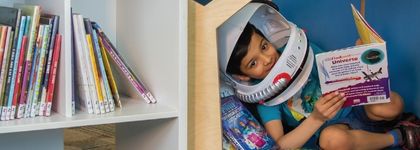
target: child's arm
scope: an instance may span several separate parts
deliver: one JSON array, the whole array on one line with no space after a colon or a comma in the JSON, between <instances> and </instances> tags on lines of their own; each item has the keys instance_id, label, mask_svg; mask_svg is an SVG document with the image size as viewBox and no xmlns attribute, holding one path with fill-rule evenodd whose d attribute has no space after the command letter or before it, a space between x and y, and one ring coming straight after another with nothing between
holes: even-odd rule
<instances>
[{"instance_id":1,"label":"child's arm","mask_svg":"<svg viewBox=\"0 0 420 150\"><path fill-rule=\"evenodd\" d=\"M314 110L308 118L306 119L298 126L290 132L286 134L284 134L283 128L281 120L273 120L266 123L265 127L267 131L270 135L277 143L281 149L290 149L299 148L303 146L311 137L322 125L325 121L330 119L334 117L340 109L346 99L341 95L337 93L332 93L327 95L320 98L315 104Z\"/></svg>"}]
</instances>

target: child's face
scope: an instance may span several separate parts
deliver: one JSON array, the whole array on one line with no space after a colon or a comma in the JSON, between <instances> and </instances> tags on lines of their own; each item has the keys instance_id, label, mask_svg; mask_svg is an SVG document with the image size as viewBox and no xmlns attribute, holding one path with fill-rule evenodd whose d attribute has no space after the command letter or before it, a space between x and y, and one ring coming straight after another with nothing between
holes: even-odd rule
<instances>
[{"instance_id":1,"label":"child's face","mask_svg":"<svg viewBox=\"0 0 420 150\"><path fill-rule=\"evenodd\" d=\"M280 56L280 55L272 44L263 37L258 34L254 32L251 38L247 53L243 59L242 60L240 66L240 70L246 75L237 75L238 78L243 81L248 81L253 78L254 79L264 79L269 73L272 68L276 63Z\"/></svg>"}]
</instances>

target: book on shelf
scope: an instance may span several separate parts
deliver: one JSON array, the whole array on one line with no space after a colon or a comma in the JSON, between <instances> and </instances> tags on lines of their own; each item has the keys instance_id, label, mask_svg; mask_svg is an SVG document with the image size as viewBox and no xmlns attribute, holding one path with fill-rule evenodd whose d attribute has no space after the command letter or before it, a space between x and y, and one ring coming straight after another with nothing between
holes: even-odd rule
<instances>
[{"instance_id":1,"label":"book on shelf","mask_svg":"<svg viewBox=\"0 0 420 150\"><path fill-rule=\"evenodd\" d=\"M117 85L115 80L114 77L110 63L108 58L109 56L106 51L103 44L102 40L98 35L98 34L97 30L94 30L94 31L96 35L95 35L98 41L100 47L100 51L102 55L105 69L106 75L108 79L110 85L111 93L112 91L112 96L115 102L115 105L121 108L122 108L121 100L120 99Z\"/></svg>"},{"instance_id":2,"label":"book on shelf","mask_svg":"<svg viewBox=\"0 0 420 150\"><path fill-rule=\"evenodd\" d=\"M251 113L240 101L235 95L231 95L223 98L221 98L221 114L223 135L234 145L236 149L245 150L268 149L277 149L277 145L275 141L271 138L260 123L256 119Z\"/></svg>"},{"instance_id":3,"label":"book on shelf","mask_svg":"<svg viewBox=\"0 0 420 150\"><path fill-rule=\"evenodd\" d=\"M10 56L11 46L10 42L12 38L10 35L14 32L11 32L11 27L9 26L0 26L0 39L1 41L0 46L3 52L2 52L4 57L5 55L6 57ZM0 80L2 84L1 89L1 106L2 104L1 111L1 115L0 119L5 121L8 108L7 105L7 101L4 100L5 91L7 74L6 72L7 68L6 66L9 60L8 59L3 57L3 61L4 59L2 66L5 68L2 68L3 72L1 74L1 80Z\"/></svg>"},{"instance_id":4,"label":"book on shelf","mask_svg":"<svg viewBox=\"0 0 420 150\"><path fill-rule=\"evenodd\" d=\"M72 18L73 26L74 49L75 53L75 58L74 56L76 67L75 66L76 73L76 77L75 81L77 81L76 86L77 84L78 89L77 94L78 99L80 102L79 109L83 110L87 110L88 114L94 113L93 108L93 104L94 100L91 96L96 94L96 90L91 90L88 80L88 74L87 69L88 69L85 64L87 63L87 59L85 58L85 54L83 51L82 44L79 31L79 20L77 16L77 14L73 14ZM93 93L95 94L90 94Z\"/></svg>"},{"instance_id":5,"label":"book on shelf","mask_svg":"<svg viewBox=\"0 0 420 150\"><path fill-rule=\"evenodd\" d=\"M122 72L123 77L127 79L143 99L148 103L156 103L155 99L151 93L145 85L133 71L126 61L121 55L98 24L88 18L84 18L81 14L76 13L72 13L72 38L73 42L72 47L74 54L74 62L75 68L74 82L78 88L75 92L77 98L76 101L75 106L84 111L91 114L101 114L115 111L116 106L122 108L122 106L118 89L111 66L111 62L116 65L117 70Z\"/></svg>"},{"instance_id":6,"label":"book on shelf","mask_svg":"<svg viewBox=\"0 0 420 150\"><path fill-rule=\"evenodd\" d=\"M148 103L154 103L158 102L156 100L150 91L147 87L134 72L126 61L118 51L116 48L110 41L106 35L98 24L94 22L91 23L93 27L97 32L99 36L99 39L102 43L107 53L115 63L116 65L117 63L117 68L125 75L123 76L129 80L129 81L144 100Z\"/></svg>"},{"instance_id":7,"label":"book on shelf","mask_svg":"<svg viewBox=\"0 0 420 150\"><path fill-rule=\"evenodd\" d=\"M41 10L40 6L36 5L15 4L13 8L0 6L0 39L0 64L1 68L0 79L0 95L1 113L0 120L10 120L18 118L34 117L40 115L44 115L49 111L47 106L49 101L52 101L53 97L48 101L46 100L47 94L46 86L49 80L49 74L56 74L56 72L47 70L48 65L53 62L58 63L59 56L53 56L54 51L60 51L61 47L61 40L59 47L52 48L57 45L53 43L57 33L58 29L54 28L52 20L45 22L40 22ZM49 91L53 91L53 86ZM42 96L45 91L45 97ZM56 65L55 70L57 70Z\"/></svg>"},{"instance_id":8,"label":"book on shelf","mask_svg":"<svg viewBox=\"0 0 420 150\"><path fill-rule=\"evenodd\" d=\"M112 95L111 88L108 79L104 62L104 58L102 55L101 50L98 39L98 35L96 31L97 30L93 30L92 25L89 19L85 17L85 21L86 23L89 27L89 33L91 34L93 46L95 53L95 58L97 58L97 61L98 71L102 87L102 90L104 94L105 99L109 105L110 112L115 110L115 106L114 99Z\"/></svg>"},{"instance_id":9,"label":"book on shelf","mask_svg":"<svg viewBox=\"0 0 420 150\"><path fill-rule=\"evenodd\" d=\"M386 43L373 29L356 9L351 5L356 26L361 40L364 45L359 45L322 53L316 55L316 60L322 93L324 94L336 91L343 93L347 99L343 106L344 107L362 105L382 103L390 102L390 84L388 72L388 65Z\"/></svg>"},{"instance_id":10,"label":"book on shelf","mask_svg":"<svg viewBox=\"0 0 420 150\"><path fill-rule=\"evenodd\" d=\"M11 82L11 75L13 68L10 68L10 65L9 68L5 73L7 73L6 85L3 100L3 110L1 118L1 120L9 120L12 108L12 100L8 97L10 96L9 94ZM10 36L14 33L11 31L11 27L9 26L5 32L6 33L5 42L5 48L10 49L13 42L12 41L12 36ZM12 58L14 57L14 49L11 49L12 53ZM11 61L15 59L10 59L12 60L9 60L9 64L13 64L13 61Z\"/></svg>"},{"instance_id":11,"label":"book on shelf","mask_svg":"<svg viewBox=\"0 0 420 150\"><path fill-rule=\"evenodd\" d=\"M56 34L55 41L53 45L53 56L51 64L50 75L51 76L47 82L48 82L47 91L46 101L47 101L45 116L49 116L51 115L52 103L54 96L55 87L57 75L58 63L59 61L61 48L62 36L61 34Z\"/></svg>"},{"instance_id":12,"label":"book on shelf","mask_svg":"<svg viewBox=\"0 0 420 150\"><path fill-rule=\"evenodd\" d=\"M40 107L40 111L39 115L46 115L47 111L47 110L51 108L51 103L49 107L48 105L47 94L50 79L52 63L53 63L53 56L54 50L59 51L58 47L55 47L56 40L59 40L56 38L59 38L57 34L59 26L59 16L55 15L47 14L43 14L40 20L41 24L48 24L52 27L50 31L49 36L50 36L47 49L47 53L48 57L46 60L46 67L43 79L42 78L41 90L40 88L41 93L40 98L41 103ZM61 46L61 42L60 44L56 44Z\"/></svg>"}]
</instances>

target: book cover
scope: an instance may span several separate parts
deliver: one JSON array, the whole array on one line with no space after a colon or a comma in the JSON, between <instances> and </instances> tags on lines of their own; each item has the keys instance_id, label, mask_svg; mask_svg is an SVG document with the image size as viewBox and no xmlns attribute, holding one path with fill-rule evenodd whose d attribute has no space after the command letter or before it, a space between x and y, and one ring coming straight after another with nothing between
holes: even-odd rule
<instances>
[{"instance_id":1,"label":"book cover","mask_svg":"<svg viewBox=\"0 0 420 150\"><path fill-rule=\"evenodd\" d=\"M277 146L275 142L268 134L260 123L256 119L251 113L240 101L235 95L221 98L221 114L223 134L229 139L236 149L246 150L267 149L277 149Z\"/></svg>"},{"instance_id":2,"label":"book cover","mask_svg":"<svg viewBox=\"0 0 420 150\"><path fill-rule=\"evenodd\" d=\"M234 146L229 140L226 136L222 135L222 150L236 150Z\"/></svg>"},{"instance_id":3,"label":"book cover","mask_svg":"<svg viewBox=\"0 0 420 150\"><path fill-rule=\"evenodd\" d=\"M324 94L336 91L344 93L347 99L343 106L343 107L352 106L390 102L390 83L388 73L388 65L386 45L385 41L381 38L377 32L372 28L355 7L351 5L353 15L356 27L363 45L360 45L323 53L316 55L316 60L322 93Z\"/></svg>"},{"instance_id":4,"label":"book cover","mask_svg":"<svg viewBox=\"0 0 420 150\"><path fill-rule=\"evenodd\" d=\"M361 40L363 44L376 43L381 43L385 42L381 37L368 23L358 10L351 4L352 12L357 30Z\"/></svg>"},{"instance_id":5,"label":"book cover","mask_svg":"<svg viewBox=\"0 0 420 150\"><path fill-rule=\"evenodd\" d=\"M324 53L316 55L316 59L322 94L330 93L336 91L343 93L347 99L342 107L390 102L390 92L388 70L387 56L385 43L374 43L366 45L361 45Z\"/></svg>"}]
</instances>

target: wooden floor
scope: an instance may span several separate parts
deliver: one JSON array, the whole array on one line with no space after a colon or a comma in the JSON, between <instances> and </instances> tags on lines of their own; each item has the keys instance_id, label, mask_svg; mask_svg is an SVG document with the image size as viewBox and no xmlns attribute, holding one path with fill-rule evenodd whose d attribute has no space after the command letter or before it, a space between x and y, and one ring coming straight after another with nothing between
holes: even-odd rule
<instances>
[{"instance_id":1,"label":"wooden floor","mask_svg":"<svg viewBox=\"0 0 420 150\"><path fill-rule=\"evenodd\" d=\"M115 150L115 125L113 124L109 124L105 125L89 126L73 128L65 129L64 132L64 149L67 150Z\"/></svg>"}]
</instances>

